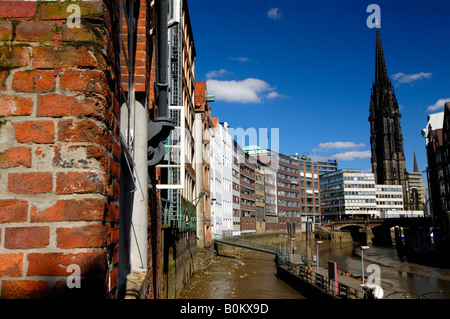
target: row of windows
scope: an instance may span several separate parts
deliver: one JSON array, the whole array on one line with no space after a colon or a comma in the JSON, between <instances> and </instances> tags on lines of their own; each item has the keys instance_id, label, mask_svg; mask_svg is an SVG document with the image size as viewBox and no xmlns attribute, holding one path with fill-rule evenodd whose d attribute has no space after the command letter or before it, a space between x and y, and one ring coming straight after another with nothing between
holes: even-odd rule
<instances>
[{"instance_id":1,"label":"row of windows","mask_svg":"<svg viewBox=\"0 0 450 319\"><path fill-rule=\"evenodd\" d=\"M398 206L402 206L403 204L403 202L399 201L377 201L377 205L383 205Z\"/></svg>"},{"instance_id":2,"label":"row of windows","mask_svg":"<svg viewBox=\"0 0 450 319\"><path fill-rule=\"evenodd\" d=\"M343 180L360 181L374 181L374 176L345 176L344 175Z\"/></svg>"},{"instance_id":3,"label":"row of windows","mask_svg":"<svg viewBox=\"0 0 450 319\"><path fill-rule=\"evenodd\" d=\"M278 169L291 173L299 174L298 173L298 169L291 168L286 166L284 166L280 164L278 165Z\"/></svg>"},{"instance_id":4,"label":"row of windows","mask_svg":"<svg viewBox=\"0 0 450 319\"><path fill-rule=\"evenodd\" d=\"M298 183L299 179L297 176L295 176L287 175L279 172L278 171L277 176L280 178L288 180L294 181Z\"/></svg>"},{"instance_id":5,"label":"row of windows","mask_svg":"<svg viewBox=\"0 0 450 319\"><path fill-rule=\"evenodd\" d=\"M283 200L278 200L278 204L279 206L292 207L300 207L300 202L291 201Z\"/></svg>"},{"instance_id":6,"label":"row of windows","mask_svg":"<svg viewBox=\"0 0 450 319\"><path fill-rule=\"evenodd\" d=\"M279 190L278 192L278 196L280 196L292 198L298 198L300 197L298 193L294 192L284 191Z\"/></svg>"},{"instance_id":7,"label":"row of windows","mask_svg":"<svg viewBox=\"0 0 450 319\"><path fill-rule=\"evenodd\" d=\"M297 190L299 189L299 185L297 184L286 183L281 181L278 181L277 185L281 187L288 188Z\"/></svg>"},{"instance_id":8,"label":"row of windows","mask_svg":"<svg viewBox=\"0 0 450 319\"><path fill-rule=\"evenodd\" d=\"M375 184L344 184L344 187L347 188L375 188Z\"/></svg>"}]
</instances>

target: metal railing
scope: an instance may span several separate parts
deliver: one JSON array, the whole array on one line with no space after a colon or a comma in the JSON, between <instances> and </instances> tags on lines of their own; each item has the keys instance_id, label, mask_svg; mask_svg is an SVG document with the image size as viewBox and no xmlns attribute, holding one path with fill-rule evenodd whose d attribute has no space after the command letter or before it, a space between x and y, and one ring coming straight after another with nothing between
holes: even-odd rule
<instances>
[{"instance_id":1,"label":"metal railing","mask_svg":"<svg viewBox=\"0 0 450 319\"><path fill-rule=\"evenodd\" d=\"M276 255L281 253L279 247L263 243L247 240L241 238L224 236L216 234L213 235L216 236L215 242L226 244L234 246L245 248L258 251L272 254ZM223 238L217 238L217 236L221 237Z\"/></svg>"},{"instance_id":2,"label":"metal railing","mask_svg":"<svg viewBox=\"0 0 450 319\"><path fill-rule=\"evenodd\" d=\"M371 299L370 294L363 290L355 288L338 281L329 278L314 271L306 266L289 262L289 257L280 253L278 256L278 266L279 266L310 285L335 298L340 299ZM404 291L397 291L391 292L385 295L384 299L450 299L450 292L444 291L431 292L420 294L403 290Z\"/></svg>"},{"instance_id":3,"label":"metal railing","mask_svg":"<svg viewBox=\"0 0 450 319\"><path fill-rule=\"evenodd\" d=\"M315 287L325 293L335 298L340 299L367 299L368 295L365 291L358 289L329 278L311 270L304 266L288 262L279 262L279 266L299 278L303 281Z\"/></svg>"}]
</instances>

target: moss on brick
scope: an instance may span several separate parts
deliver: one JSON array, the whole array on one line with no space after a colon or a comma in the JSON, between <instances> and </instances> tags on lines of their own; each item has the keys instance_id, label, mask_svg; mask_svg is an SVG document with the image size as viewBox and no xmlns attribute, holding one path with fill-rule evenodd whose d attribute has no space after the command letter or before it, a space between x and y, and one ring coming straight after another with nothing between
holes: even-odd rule
<instances>
[{"instance_id":1,"label":"moss on brick","mask_svg":"<svg viewBox=\"0 0 450 319\"><path fill-rule=\"evenodd\" d=\"M25 66L29 63L30 59L28 51L27 46L19 44L12 45L10 44L6 44L4 45L0 45L0 70L7 70L11 69Z\"/></svg>"},{"instance_id":2,"label":"moss on brick","mask_svg":"<svg viewBox=\"0 0 450 319\"><path fill-rule=\"evenodd\" d=\"M38 5L38 13L40 14L40 18L44 20L54 20L67 19L73 12L67 11L67 7L71 4L75 4L80 6L81 16L82 19L96 19L103 20L104 18L103 5L101 1L87 2L78 1L50 2L41 0Z\"/></svg>"}]
</instances>

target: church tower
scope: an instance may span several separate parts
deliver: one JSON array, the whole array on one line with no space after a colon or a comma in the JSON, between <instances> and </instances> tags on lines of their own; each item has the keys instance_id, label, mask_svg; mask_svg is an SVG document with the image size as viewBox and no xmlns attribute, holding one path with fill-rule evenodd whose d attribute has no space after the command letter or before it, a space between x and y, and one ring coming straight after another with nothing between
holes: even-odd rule
<instances>
[{"instance_id":1,"label":"church tower","mask_svg":"<svg viewBox=\"0 0 450 319\"><path fill-rule=\"evenodd\" d=\"M395 94L394 89L388 76L381 40L380 31L377 27L376 36L376 46L375 79L371 90L370 111L369 119L371 130L371 156L372 170L377 184L396 185L403 185L403 199L405 210L408 206L407 185L405 159L403 145L403 138L401 130L399 106Z\"/></svg>"}]
</instances>

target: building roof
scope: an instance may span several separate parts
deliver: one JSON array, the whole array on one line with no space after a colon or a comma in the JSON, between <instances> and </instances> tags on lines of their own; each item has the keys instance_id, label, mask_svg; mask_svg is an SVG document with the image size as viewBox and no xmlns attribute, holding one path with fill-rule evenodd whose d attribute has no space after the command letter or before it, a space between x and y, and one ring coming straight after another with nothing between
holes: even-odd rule
<instances>
[{"instance_id":1,"label":"building roof","mask_svg":"<svg viewBox=\"0 0 450 319\"><path fill-rule=\"evenodd\" d=\"M444 111L436 113L430 114L429 114L427 118L428 121L426 126L422 131L422 135L425 139L426 140L426 144L428 144L428 138L430 130L439 130L443 128L443 123Z\"/></svg>"}]
</instances>

